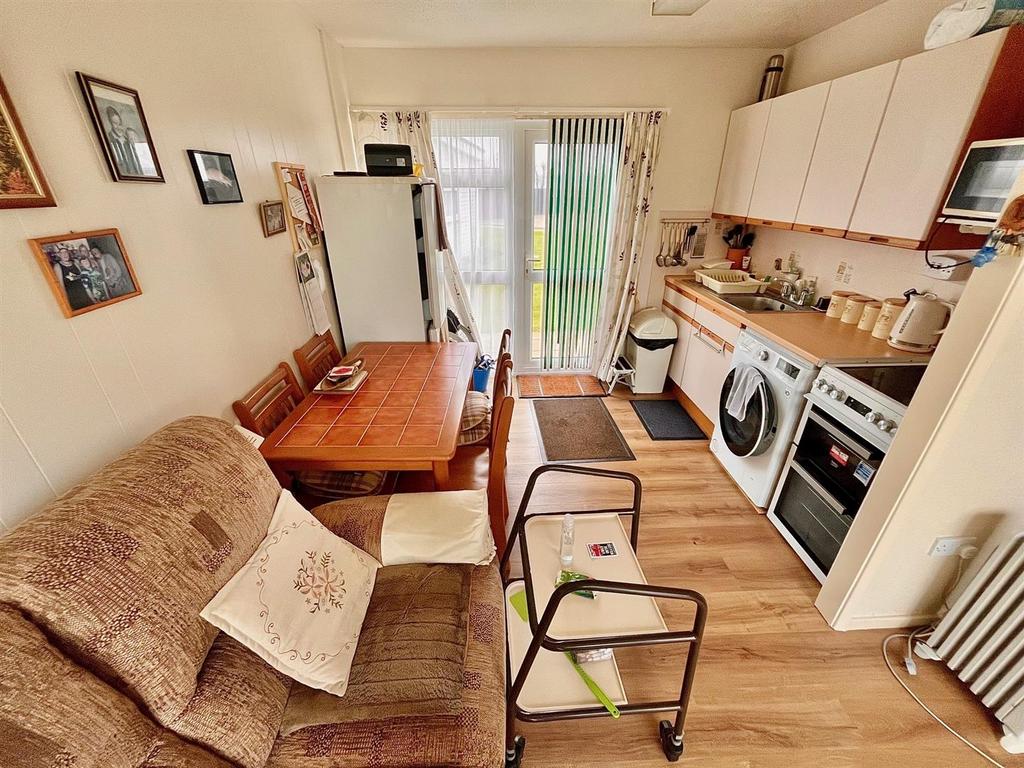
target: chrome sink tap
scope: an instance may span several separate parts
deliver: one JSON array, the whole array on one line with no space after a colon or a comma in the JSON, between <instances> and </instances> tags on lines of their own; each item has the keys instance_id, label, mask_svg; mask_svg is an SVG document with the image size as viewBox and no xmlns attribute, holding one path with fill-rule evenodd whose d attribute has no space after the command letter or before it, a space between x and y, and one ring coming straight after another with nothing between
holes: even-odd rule
<instances>
[{"instance_id":1,"label":"chrome sink tap","mask_svg":"<svg viewBox=\"0 0 1024 768\"><path fill-rule=\"evenodd\" d=\"M790 299L793 294L797 291L797 284L789 279L773 276L771 282L772 286L776 283L781 284L780 294L783 299Z\"/></svg>"}]
</instances>

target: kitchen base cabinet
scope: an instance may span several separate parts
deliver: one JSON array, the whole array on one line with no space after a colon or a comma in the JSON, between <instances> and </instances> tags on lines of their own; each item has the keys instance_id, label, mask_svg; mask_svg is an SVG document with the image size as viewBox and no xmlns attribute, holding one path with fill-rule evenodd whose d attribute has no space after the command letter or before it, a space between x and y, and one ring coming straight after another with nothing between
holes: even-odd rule
<instances>
[{"instance_id":1,"label":"kitchen base cabinet","mask_svg":"<svg viewBox=\"0 0 1024 768\"><path fill-rule=\"evenodd\" d=\"M731 367L732 351L725 341L706 328L691 328L680 385L681 390L711 422L715 421L720 393L722 385Z\"/></svg>"}]
</instances>

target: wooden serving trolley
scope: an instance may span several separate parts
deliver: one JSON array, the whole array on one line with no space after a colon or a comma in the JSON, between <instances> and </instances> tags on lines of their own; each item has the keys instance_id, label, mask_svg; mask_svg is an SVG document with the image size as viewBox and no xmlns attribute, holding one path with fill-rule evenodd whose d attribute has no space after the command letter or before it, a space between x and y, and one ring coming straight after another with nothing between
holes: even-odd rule
<instances>
[{"instance_id":1,"label":"wooden serving trolley","mask_svg":"<svg viewBox=\"0 0 1024 768\"><path fill-rule=\"evenodd\" d=\"M500 563L505 589L508 644L507 663L506 768L519 768L525 746L525 737L515 735L515 721L535 722L613 716L613 708L621 715L675 711L675 721L661 720L658 734L666 758L673 763L682 756L684 724L708 609L704 597L693 590L647 584L636 556L642 489L639 479L630 473L570 465L542 465L531 474ZM628 702L614 657L585 663L585 671L607 696L607 706L601 703L567 657L566 652L677 643L689 645L678 700ZM624 480L633 486L632 507L582 511L571 510L529 514L528 509L538 479L548 473L563 473ZM575 518L574 567L594 577L555 586L560 570L561 519L569 511ZM691 628L676 632L668 629L654 598L692 602L696 608ZM507 576L510 552L518 539L524 577L512 579ZM586 551L589 543L612 543L617 555L592 560ZM523 620L514 606L524 591L529 622ZM595 594L594 600L572 595L584 589ZM631 518L628 536L622 524L623 515Z\"/></svg>"}]
</instances>

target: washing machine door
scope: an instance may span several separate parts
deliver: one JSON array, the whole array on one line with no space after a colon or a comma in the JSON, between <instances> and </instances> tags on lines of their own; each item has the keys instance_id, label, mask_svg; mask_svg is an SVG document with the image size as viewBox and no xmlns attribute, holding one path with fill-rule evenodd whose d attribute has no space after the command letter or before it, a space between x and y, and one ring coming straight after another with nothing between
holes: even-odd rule
<instances>
[{"instance_id":1,"label":"washing machine door","mask_svg":"<svg viewBox=\"0 0 1024 768\"><path fill-rule=\"evenodd\" d=\"M777 413L770 385L762 371L755 368L753 373L757 378L756 388L747 405L744 418L740 421L728 413L726 406L738 369L733 368L724 381L720 396L719 409L719 426L724 443L730 452L739 457L748 457L762 454L771 444L777 431Z\"/></svg>"}]
</instances>

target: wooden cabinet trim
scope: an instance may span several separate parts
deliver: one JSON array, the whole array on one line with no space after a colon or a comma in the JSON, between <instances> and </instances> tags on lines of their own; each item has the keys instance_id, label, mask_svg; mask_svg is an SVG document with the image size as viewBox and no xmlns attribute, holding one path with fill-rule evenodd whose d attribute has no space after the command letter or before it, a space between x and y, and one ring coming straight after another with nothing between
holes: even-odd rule
<instances>
[{"instance_id":1,"label":"wooden cabinet trim","mask_svg":"<svg viewBox=\"0 0 1024 768\"><path fill-rule=\"evenodd\" d=\"M795 227L792 222L788 222L755 218L747 218L746 223L755 226L762 226L784 230L791 230Z\"/></svg>"},{"instance_id":2,"label":"wooden cabinet trim","mask_svg":"<svg viewBox=\"0 0 1024 768\"><path fill-rule=\"evenodd\" d=\"M662 305L664 307L687 323L696 328L700 327L696 320L686 314L676 307L663 300Z\"/></svg>"},{"instance_id":3,"label":"wooden cabinet trim","mask_svg":"<svg viewBox=\"0 0 1024 768\"><path fill-rule=\"evenodd\" d=\"M847 230L843 229L824 227L806 224L794 223L792 229L796 231L833 237L842 238L847 234Z\"/></svg>"},{"instance_id":4,"label":"wooden cabinet trim","mask_svg":"<svg viewBox=\"0 0 1024 768\"><path fill-rule=\"evenodd\" d=\"M922 241L912 239L902 238L861 232L849 231L845 235L846 239L899 248L915 250L921 247Z\"/></svg>"}]
</instances>

